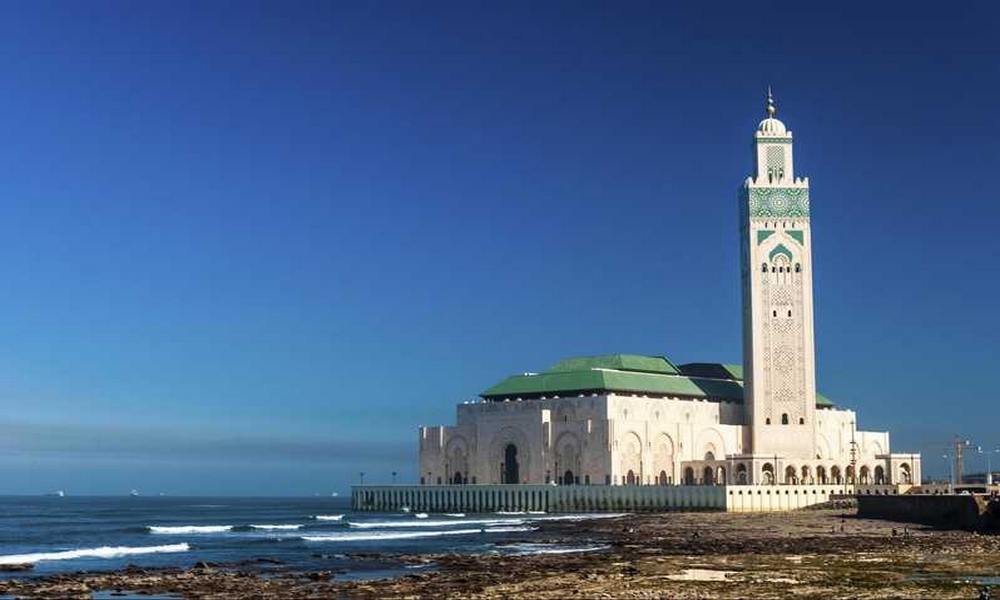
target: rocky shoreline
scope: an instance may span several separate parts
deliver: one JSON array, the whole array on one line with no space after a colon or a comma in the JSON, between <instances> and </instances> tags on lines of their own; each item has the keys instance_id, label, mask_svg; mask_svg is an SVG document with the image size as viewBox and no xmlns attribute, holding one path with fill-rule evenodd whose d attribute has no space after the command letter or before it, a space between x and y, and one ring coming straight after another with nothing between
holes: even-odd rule
<instances>
[{"instance_id":1,"label":"rocky shoreline","mask_svg":"<svg viewBox=\"0 0 1000 600\"><path fill-rule=\"evenodd\" d=\"M546 542L601 547L600 551L560 554L488 555L355 555L356 560L414 565L413 573L392 579L340 582L336 571L291 572L267 558L232 564L199 564L187 569L148 569L133 567L110 573L79 573L0 580L0 595L31 598L90 598L94 592L205 598L400 598L404 597L523 598L904 598L976 598L982 581L1000 576L1000 537L957 531L942 531L886 521L855 518L853 511L833 509L764 514L693 513L649 514L580 522L549 522L542 526Z\"/></svg>"}]
</instances>

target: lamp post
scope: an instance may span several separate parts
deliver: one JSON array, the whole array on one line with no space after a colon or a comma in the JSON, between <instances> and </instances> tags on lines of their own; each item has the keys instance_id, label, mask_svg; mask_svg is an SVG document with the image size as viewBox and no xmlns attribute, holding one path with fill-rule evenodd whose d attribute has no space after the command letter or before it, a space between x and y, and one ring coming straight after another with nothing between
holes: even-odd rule
<instances>
[{"instance_id":1,"label":"lamp post","mask_svg":"<svg viewBox=\"0 0 1000 600\"><path fill-rule=\"evenodd\" d=\"M977 453L985 455L987 468L985 478L985 485L992 485L993 481L992 475L991 460L992 454L996 453L1000 453L1000 447L996 448L991 451L984 451L981 446L977 446Z\"/></svg>"},{"instance_id":2,"label":"lamp post","mask_svg":"<svg viewBox=\"0 0 1000 600\"><path fill-rule=\"evenodd\" d=\"M392 477L392 483L395 484L396 484L397 473L396 471L392 471L391 475Z\"/></svg>"},{"instance_id":3,"label":"lamp post","mask_svg":"<svg viewBox=\"0 0 1000 600\"><path fill-rule=\"evenodd\" d=\"M359 473L359 479L360 485L364 485L364 472L362 471L360 472Z\"/></svg>"},{"instance_id":4,"label":"lamp post","mask_svg":"<svg viewBox=\"0 0 1000 600\"><path fill-rule=\"evenodd\" d=\"M948 454L944 454L943 457L949 467L949 493L954 493L954 463L950 460L950 456Z\"/></svg>"}]
</instances>

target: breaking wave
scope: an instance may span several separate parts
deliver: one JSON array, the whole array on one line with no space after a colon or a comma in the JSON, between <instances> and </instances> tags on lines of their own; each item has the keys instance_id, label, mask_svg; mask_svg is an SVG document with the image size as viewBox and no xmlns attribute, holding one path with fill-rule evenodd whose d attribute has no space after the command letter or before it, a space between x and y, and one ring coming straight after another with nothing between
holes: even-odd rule
<instances>
[{"instance_id":1,"label":"breaking wave","mask_svg":"<svg viewBox=\"0 0 1000 600\"><path fill-rule=\"evenodd\" d=\"M130 555L134 555L158 553L187 552L190 548L186 542L177 544L141 547L128 547L124 546L114 547L102 547L71 550L58 552L38 553L0 556L0 564L16 564L33 563L41 561L63 560L85 558L100 558L107 559Z\"/></svg>"},{"instance_id":2,"label":"breaking wave","mask_svg":"<svg viewBox=\"0 0 1000 600\"><path fill-rule=\"evenodd\" d=\"M256 530L296 530L302 528L302 524L251 524L249 527Z\"/></svg>"},{"instance_id":3,"label":"breaking wave","mask_svg":"<svg viewBox=\"0 0 1000 600\"><path fill-rule=\"evenodd\" d=\"M536 529L531 527L498 527L496 528L474 529L463 529L436 531L381 532L348 532L324 535L308 536L302 536L303 540L311 542L340 542L363 541L392 540L424 538L461 535L471 535L485 533L502 533L526 531L532 531Z\"/></svg>"},{"instance_id":4,"label":"breaking wave","mask_svg":"<svg viewBox=\"0 0 1000 600\"><path fill-rule=\"evenodd\" d=\"M544 516L532 516L529 520L536 521L577 521L597 519L615 518L629 515L626 513L586 513L584 514L550 515Z\"/></svg>"},{"instance_id":5,"label":"breaking wave","mask_svg":"<svg viewBox=\"0 0 1000 600\"><path fill-rule=\"evenodd\" d=\"M606 545L570 546L561 546L552 544L530 543L507 545L505 548L514 551L510 554L519 555L552 554L559 554L582 553L602 551L611 547Z\"/></svg>"},{"instance_id":6,"label":"breaking wave","mask_svg":"<svg viewBox=\"0 0 1000 600\"><path fill-rule=\"evenodd\" d=\"M344 515L342 514L338 514L336 515L317 515L313 517L315 520L328 521L339 521L343 519Z\"/></svg>"},{"instance_id":7,"label":"breaking wave","mask_svg":"<svg viewBox=\"0 0 1000 600\"><path fill-rule=\"evenodd\" d=\"M348 526L352 528L370 529L442 527L446 526L465 525L511 525L521 524L523 521L519 519L465 519L460 521L450 520L393 520L389 521L349 522Z\"/></svg>"},{"instance_id":8,"label":"breaking wave","mask_svg":"<svg viewBox=\"0 0 1000 600\"><path fill-rule=\"evenodd\" d=\"M148 529L152 534L188 534L211 533L219 533L231 531L234 526L228 525L205 525L201 526L195 525L186 525L184 526L149 526Z\"/></svg>"}]
</instances>

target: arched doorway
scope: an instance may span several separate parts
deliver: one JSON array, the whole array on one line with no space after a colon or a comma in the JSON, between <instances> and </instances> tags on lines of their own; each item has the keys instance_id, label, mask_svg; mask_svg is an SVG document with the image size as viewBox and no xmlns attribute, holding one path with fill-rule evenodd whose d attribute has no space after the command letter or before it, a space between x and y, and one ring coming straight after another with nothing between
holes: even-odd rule
<instances>
[{"instance_id":1,"label":"arched doorway","mask_svg":"<svg viewBox=\"0 0 1000 600\"><path fill-rule=\"evenodd\" d=\"M883 485L887 482L885 481L884 468L880 465L875 467L874 472L874 483L877 485Z\"/></svg>"},{"instance_id":2,"label":"arched doorway","mask_svg":"<svg viewBox=\"0 0 1000 600\"><path fill-rule=\"evenodd\" d=\"M703 470L703 476L702 481L703 485L714 485L714 476L712 467L707 466Z\"/></svg>"},{"instance_id":3,"label":"arched doorway","mask_svg":"<svg viewBox=\"0 0 1000 600\"><path fill-rule=\"evenodd\" d=\"M502 471L502 483L507 484L515 484L519 483L519 473L518 450L515 444L507 444L504 451L504 461Z\"/></svg>"},{"instance_id":4,"label":"arched doorway","mask_svg":"<svg viewBox=\"0 0 1000 600\"><path fill-rule=\"evenodd\" d=\"M834 465L831 469L831 473L832 483L839 484L843 483L840 467Z\"/></svg>"},{"instance_id":5,"label":"arched doorway","mask_svg":"<svg viewBox=\"0 0 1000 600\"><path fill-rule=\"evenodd\" d=\"M810 470L808 466L802 466L801 471L800 482L803 484L807 484L811 483L810 478Z\"/></svg>"},{"instance_id":6,"label":"arched doorway","mask_svg":"<svg viewBox=\"0 0 1000 600\"><path fill-rule=\"evenodd\" d=\"M728 482L726 468L721 466L716 469L715 480L717 484L725 485Z\"/></svg>"},{"instance_id":7,"label":"arched doorway","mask_svg":"<svg viewBox=\"0 0 1000 600\"><path fill-rule=\"evenodd\" d=\"M871 484L870 477L870 471L868 466L862 466L860 470L860 482L863 484Z\"/></svg>"},{"instance_id":8,"label":"arched doorway","mask_svg":"<svg viewBox=\"0 0 1000 600\"><path fill-rule=\"evenodd\" d=\"M451 483L460 485L466 483L465 479L461 472L456 472L453 477Z\"/></svg>"},{"instance_id":9,"label":"arched doorway","mask_svg":"<svg viewBox=\"0 0 1000 600\"><path fill-rule=\"evenodd\" d=\"M563 476L563 485L571 485L575 483L574 475L571 470L566 470Z\"/></svg>"},{"instance_id":10,"label":"arched doorway","mask_svg":"<svg viewBox=\"0 0 1000 600\"><path fill-rule=\"evenodd\" d=\"M695 481L694 470L690 467L686 467L684 473L684 485L694 485Z\"/></svg>"},{"instance_id":11,"label":"arched doorway","mask_svg":"<svg viewBox=\"0 0 1000 600\"><path fill-rule=\"evenodd\" d=\"M666 472L665 470L661 470L657 480L658 485L668 485L668 481Z\"/></svg>"},{"instance_id":12,"label":"arched doorway","mask_svg":"<svg viewBox=\"0 0 1000 600\"><path fill-rule=\"evenodd\" d=\"M855 467L852 465L846 467L845 471L846 481L849 484L856 484Z\"/></svg>"},{"instance_id":13,"label":"arched doorway","mask_svg":"<svg viewBox=\"0 0 1000 600\"><path fill-rule=\"evenodd\" d=\"M792 485L798 483L798 478L796 472L795 466L787 466L785 472L785 484Z\"/></svg>"},{"instance_id":14,"label":"arched doorway","mask_svg":"<svg viewBox=\"0 0 1000 600\"><path fill-rule=\"evenodd\" d=\"M912 475L910 465L906 463L900 464L900 479L902 484L912 484Z\"/></svg>"},{"instance_id":15,"label":"arched doorway","mask_svg":"<svg viewBox=\"0 0 1000 600\"><path fill-rule=\"evenodd\" d=\"M626 484L631 486L637 484L637 477L633 470L629 470L626 476Z\"/></svg>"},{"instance_id":16,"label":"arched doorway","mask_svg":"<svg viewBox=\"0 0 1000 600\"><path fill-rule=\"evenodd\" d=\"M748 485L747 470L747 466L743 463L739 463L736 468L736 480L738 484L743 485Z\"/></svg>"},{"instance_id":17,"label":"arched doorway","mask_svg":"<svg viewBox=\"0 0 1000 600\"><path fill-rule=\"evenodd\" d=\"M818 466L816 470L817 483L822 484L827 484L826 469L822 466Z\"/></svg>"},{"instance_id":18,"label":"arched doorway","mask_svg":"<svg viewBox=\"0 0 1000 600\"><path fill-rule=\"evenodd\" d=\"M763 484L768 485L773 485L775 482L775 478L774 467L769 463L765 463L762 467L762 480Z\"/></svg>"}]
</instances>

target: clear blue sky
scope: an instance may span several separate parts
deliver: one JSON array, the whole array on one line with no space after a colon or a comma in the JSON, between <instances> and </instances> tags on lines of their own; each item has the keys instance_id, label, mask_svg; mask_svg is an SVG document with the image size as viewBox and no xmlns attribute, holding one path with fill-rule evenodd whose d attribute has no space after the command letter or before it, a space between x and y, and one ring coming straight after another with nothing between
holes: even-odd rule
<instances>
[{"instance_id":1,"label":"clear blue sky","mask_svg":"<svg viewBox=\"0 0 1000 600\"><path fill-rule=\"evenodd\" d=\"M924 451L927 472L942 473L941 443L956 433L999 446L997 296L1000 58L995 37L1000 11L995 3L884 7L870 3L816 9L805 3L503 3L496 4L218 2L5 2L0 12L0 493L53 491L284 494L343 491L362 469L368 481L415 477L417 425L453 422L454 406L511 373L541 369L566 356L612 352L661 353L676 361L741 361L736 190L751 168L751 133L763 114L763 89L773 85L781 117L796 135L796 168L812 182L818 375L822 392L859 412L863 428L891 430L894 449Z\"/></svg>"}]
</instances>

